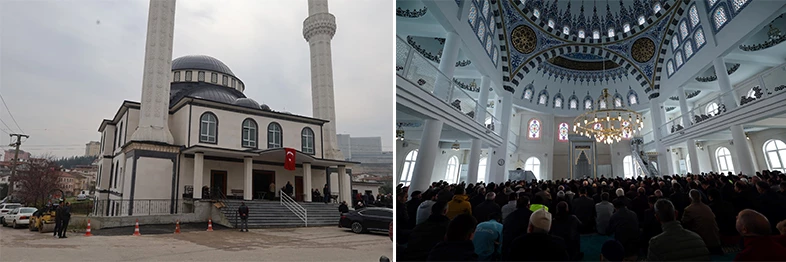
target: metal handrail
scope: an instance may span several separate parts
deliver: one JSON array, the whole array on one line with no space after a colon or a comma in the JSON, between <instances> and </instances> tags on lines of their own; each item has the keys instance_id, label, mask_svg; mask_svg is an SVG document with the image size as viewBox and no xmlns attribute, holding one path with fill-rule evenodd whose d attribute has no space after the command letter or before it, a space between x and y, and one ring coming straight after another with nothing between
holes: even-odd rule
<instances>
[{"instance_id":1,"label":"metal handrail","mask_svg":"<svg viewBox=\"0 0 786 262\"><path fill-rule=\"evenodd\" d=\"M286 193L282 189L280 192L280 204L286 207L305 223L306 228L308 226L308 222L307 209L299 204Z\"/></svg>"}]
</instances>

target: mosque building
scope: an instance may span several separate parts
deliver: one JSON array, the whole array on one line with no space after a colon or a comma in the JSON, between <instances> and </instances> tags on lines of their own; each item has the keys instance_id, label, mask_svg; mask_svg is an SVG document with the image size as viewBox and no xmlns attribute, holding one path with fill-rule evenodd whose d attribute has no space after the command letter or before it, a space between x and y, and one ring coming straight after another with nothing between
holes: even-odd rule
<instances>
[{"instance_id":1,"label":"mosque building","mask_svg":"<svg viewBox=\"0 0 786 262\"><path fill-rule=\"evenodd\" d=\"M715 171L752 174L763 169L786 171L786 47L781 29L786 27L786 2L739 0L632 0L628 1L488 0L466 0L444 1L397 1L396 72L397 139L395 156L397 183L411 186L410 191L427 189L431 182L496 182L518 179L556 180L565 178L654 176Z\"/></svg>"},{"instance_id":2,"label":"mosque building","mask_svg":"<svg viewBox=\"0 0 786 262\"><path fill-rule=\"evenodd\" d=\"M175 0L152 0L150 5L141 102L124 100L112 118L103 120L98 128L101 138L97 198L108 205L98 207L105 216L135 215L139 208L134 207L135 200L160 200L171 206L166 213L171 214L178 213L178 202L183 200L221 197L249 200L271 198L270 186L275 185L275 197L281 196L280 189L289 183L294 188L294 201L312 202L312 188L322 190L326 184L330 184L330 193L337 196L339 201L350 199L350 178L347 172L349 167L360 163L344 160L336 142L330 41L336 29L335 18L328 11L326 0L309 0L309 16L304 23L303 34L311 49L311 73L314 116L303 116L275 110L246 96L243 92L254 84L245 82L224 63L213 57L205 55L190 55L172 59L172 39L174 31Z\"/></svg>"}]
</instances>

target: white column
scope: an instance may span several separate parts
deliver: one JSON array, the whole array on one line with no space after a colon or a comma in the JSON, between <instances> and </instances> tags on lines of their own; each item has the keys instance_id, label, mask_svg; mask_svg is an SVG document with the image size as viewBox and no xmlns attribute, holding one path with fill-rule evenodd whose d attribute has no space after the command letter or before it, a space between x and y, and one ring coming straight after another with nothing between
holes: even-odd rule
<instances>
[{"instance_id":1,"label":"white column","mask_svg":"<svg viewBox=\"0 0 786 262\"><path fill-rule=\"evenodd\" d=\"M688 154L690 159L690 163L685 163L690 166L691 170L691 173L696 174L700 174L702 171L699 165L697 149L696 144L696 140L694 139L688 139L686 143L687 143Z\"/></svg>"},{"instance_id":2,"label":"white column","mask_svg":"<svg viewBox=\"0 0 786 262\"><path fill-rule=\"evenodd\" d=\"M193 198L197 199L201 199L202 195L203 178L204 174L203 170L204 164L204 155L200 152L196 152L194 159L194 164L193 181L194 179L193 188Z\"/></svg>"},{"instance_id":3,"label":"white column","mask_svg":"<svg viewBox=\"0 0 786 262\"><path fill-rule=\"evenodd\" d=\"M424 121L424 129L421 138L413 173L412 181L409 191L413 192L416 190L425 191L430 186L436 157L439 150L439 141L441 134L443 122L439 120L428 119Z\"/></svg>"},{"instance_id":4,"label":"white column","mask_svg":"<svg viewBox=\"0 0 786 262\"><path fill-rule=\"evenodd\" d=\"M440 98L447 98L450 91L453 81L452 79L454 75L456 61L457 61L459 49L461 42L460 36L455 32L447 32L445 41L439 66L439 70L448 78L446 79L441 76L437 76L435 86L434 94Z\"/></svg>"},{"instance_id":5,"label":"white column","mask_svg":"<svg viewBox=\"0 0 786 262\"><path fill-rule=\"evenodd\" d=\"M312 108L314 118L329 120L329 122L325 123L322 130L323 134L324 158L331 159L344 160L343 155L339 149L337 141L333 80L332 61L331 41L336 31L336 26L335 17L329 13L327 0L308 0L308 7L309 15L303 23L303 35L305 39L309 44L310 49Z\"/></svg>"},{"instance_id":6,"label":"white column","mask_svg":"<svg viewBox=\"0 0 786 262\"><path fill-rule=\"evenodd\" d=\"M467 179L468 179L467 183L476 183L477 181L479 172L487 172L487 170L479 170L479 164L482 147L482 141L479 139L473 139L470 150L470 161ZM475 120L485 126L486 112L487 114L486 108L488 104L488 100L490 85L490 77L486 76L482 76L478 102L478 110L476 110ZM487 165L488 167L488 160Z\"/></svg>"},{"instance_id":7,"label":"white column","mask_svg":"<svg viewBox=\"0 0 786 262\"><path fill-rule=\"evenodd\" d=\"M689 109L687 105L687 102L684 87L680 86L678 89L679 103L680 109L682 116L683 127L686 128L690 127L692 125L691 122L690 118Z\"/></svg>"},{"instance_id":8,"label":"white column","mask_svg":"<svg viewBox=\"0 0 786 262\"><path fill-rule=\"evenodd\" d=\"M311 163L303 163L304 180L305 202L312 202L312 176Z\"/></svg>"},{"instance_id":9,"label":"white column","mask_svg":"<svg viewBox=\"0 0 786 262\"><path fill-rule=\"evenodd\" d=\"M748 144L742 125L733 125L729 128L731 129L733 142L736 151L736 155L739 164L739 168L735 168L735 172L741 172L746 175L755 175L755 172L750 150Z\"/></svg>"},{"instance_id":10,"label":"white column","mask_svg":"<svg viewBox=\"0 0 786 262\"><path fill-rule=\"evenodd\" d=\"M475 116L476 121L477 121L485 126L485 122L487 110L489 93L491 79L487 76L482 76L478 101L479 106Z\"/></svg>"},{"instance_id":11,"label":"white column","mask_svg":"<svg viewBox=\"0 0 786 262\"><path fill-rule=\"evenodd\" d=\"M656 150L658 154L658 170L661 174L659 175L671 175L668 166L666 158L668 152L666 152L666 147L662 145L660 141L662 137L661 130L662 121L661 117L662 117L660 105L657 101L651 101L650 105L651 113L650 111L652 122L654 139Z\"/></svg>"},{"instance_id":12,"label":"white column","mask_svg":"<svg viewBox=\"0 0 786 262\"><path fill-rule=\"evenodd\" d=\"M507 153L511 117L512 113L512 93L503 90L502 99L502 104L500 114L500 119L501 123L500 128L500 133L502 140L502 145L496 148L492 148L492 151L489 157L489 161L486 165L490 166L488 175L489 181L498 183L506 181L506 167L508 159L508 151Z\"/></svg>"},{"instance_id":13,"label":"white column","mask_svg":"<svg viewBox=\"0 0 786 262\"><path fill-rule=\"evenodd\" d=\"M347 201L348 205L352 206L351 205L352 200L351 195L351 188L349 176L346 172L346 167L342 165L338 165L338 175L340 187L339 191L339 195L340 201Z\"/></svg>"},{"instance_id":14,"label":"white column","mask_svg":"<svg viewBox=\"0 0 786 262\"><path fill-rule=\"evenodd\" d=\"M131 138L132 141L152 141L173 144L174 140L168 127L169 107L169 101L161 97L168 98L170 93L172 53L176 0L151 0L149 6L148 23L145 50L145 54L141 100L140 116L138 124Z\"/></svg>"},{"instance_id":15,"label":"white column","mask_svg":"<svg viewBox=\"0 0 786 262\"><path fill-rule=\"evenodd\" d=\"M732 90L732 88L725 64L722 57L719 57L713 60L713 64L716 74L721 93L725 93ZM728 111L729 110L736 108L738 104L736 100L736 95L732 93L728 93L722 97L723 103Z\"/></svg>"},{"instance_id":16,"label":"white column","mask_svg":"<svg viewBox=\"0 0 786 262\"><path fill-rule=\"evenodd\" d=\"M252 175L253 167L253 161L252 157L248 156L244 157L244 180L243 199L249 201L253 199Z\"/></svg>"},{"instance_id":17,"label":"white column","mask_svg":"<svg viewBox=\"0 0 786 262\"><path fill-rule=\"evenodd\" d=\"M471 147L470 150L469 165L467 177L467 184L472 183L476 183L478 179L478 173L481 150L481 145L482 143L480 139L472 139Z\"/></svg>"}]
</instances>

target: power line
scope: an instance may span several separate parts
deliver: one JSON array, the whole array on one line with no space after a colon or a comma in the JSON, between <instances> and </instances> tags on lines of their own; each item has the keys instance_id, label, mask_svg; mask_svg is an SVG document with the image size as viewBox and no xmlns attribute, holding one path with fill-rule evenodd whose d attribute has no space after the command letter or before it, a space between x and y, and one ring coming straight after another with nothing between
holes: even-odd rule
<instances>
[{"instance_id":1,"label":"power line","mask_svg":"<svg viewBox=\"0 0 786 262\"><path fill-rule=\"evenodd\" d=\"M8 113L11 117L14 123L16 124L17 128L19 128L20 132L24 133L24 132L18 124L13 115L8 107L6 101L5 103L3 96L2 98L2 94L0 94L0 102L1 100L7 110Z\"/></svg>"},{"instance_id":2,"label":"power line","mask_svg":"<svg viewBox=\"0 0 786 262\"><path fill-rule=\"evenodd\" d=\"M13 129L8 126L2 119L1 117L0 119L0 123L2 123L6 128L8 130L13 132ZM2 131L7 134L10 134L7 132L1 128L0 127L0 131Z\"/></svg>"}]
</instances>

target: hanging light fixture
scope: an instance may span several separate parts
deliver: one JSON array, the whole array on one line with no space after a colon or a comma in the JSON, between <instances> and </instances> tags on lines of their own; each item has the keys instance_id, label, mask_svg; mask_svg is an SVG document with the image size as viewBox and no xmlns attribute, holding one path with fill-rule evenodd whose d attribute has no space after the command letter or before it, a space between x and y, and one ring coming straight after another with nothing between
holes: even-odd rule
<instances>
[{"instance_id":1,"label":"hanging light fixture","mask_svg":"<svg viewBox=\"0 0 786 262\"><path fill-rule=\"evenodd\" d=\"M617 107L613 100L613 96L609 94L608 89L604 88L601 95L596 102L598 109L583 113L574 119L573 126L573 132L594 140L598 143L610 144L621 141L624 138L628 138L632 137L634 133L641 131L643 127L643 118L639 113L629 109L622 105ZM605 61L602 61L603 65L603 73L605 79Z\"/></svg>"},{"instance_id":2,"label":"hanging light fixture","mask_svg":"<svg viewBox=\"0 0 786 262\"><path fill-rule=\"evenodd\" d=\"M456 142L453 143L451 147L452 150L456 151L460 150L460 145L456 139Z\"/></svg>"},{"instance_id":3,"label":"hanging light fixture","mask_svg":"<svg viewBox=\"0 0 786 262\"><path fill-rule=\"evenodd\" d=\"M405 131L400 129L397 129L396 132L396 139L403 142L404 138Z\"/></svg>"}]
</instances>

